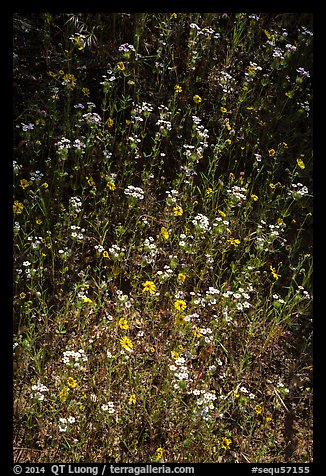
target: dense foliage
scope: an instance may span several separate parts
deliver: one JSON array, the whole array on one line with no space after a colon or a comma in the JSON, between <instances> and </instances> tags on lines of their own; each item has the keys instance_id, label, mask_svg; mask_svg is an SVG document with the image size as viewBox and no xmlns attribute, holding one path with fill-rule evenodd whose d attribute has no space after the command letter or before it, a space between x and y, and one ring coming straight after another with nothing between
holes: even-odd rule
<instances>
[{"instance_id":1,"label":"dense foliage","mask_svg":"<svg viewBox=\"0 0 326 476\"><path fill-rule=\"evenodd\" d=\"M13 218L14 242L14 443L16 462L312 462L312 74L312 15L300 13L35 13L14 15L14 177Z\"/></svg>"}]
</instances>

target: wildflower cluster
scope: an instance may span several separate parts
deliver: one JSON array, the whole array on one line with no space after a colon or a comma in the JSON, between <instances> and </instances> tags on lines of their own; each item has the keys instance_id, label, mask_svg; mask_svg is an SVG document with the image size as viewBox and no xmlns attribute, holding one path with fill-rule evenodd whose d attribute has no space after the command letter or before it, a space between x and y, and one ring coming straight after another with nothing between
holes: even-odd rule
<instances>
[{"instance_id":1,"label":"wildflower cluster","mask_svg":"<svg viewBox=\"0 0 326 476\"><path fill-rule=\"evenodd\" d=\"M102 75L103 81L102 80L99 84L103 86L103 89L106 94L113 86L116 79L116 77L112 69L108 69L106 73Z\"/></svg>"},{"instance_id":2,"label":"wildflower cluster","mask_svg":"<svg viewBox=\"0 0 326 476\"><path fill-rule=\"evenodd\" d=\"M122 259L124 257L126 249L124 247L120 247L117 245L113 244L112 246L108 248L109 255L112 259L114 261L118 261Z\"/></svg>"},{"instance_id":3,"label":"wildflower cluster","mask_svg":"<svg viewBox=\"0 0 326 476\"><path fill-rule=\"evenodd\" d=\"M230 188L227 189L226 192L229 196L230 200L230 206L233 207L239 207L243 205L246 202L247 198L247 187L244 186L242 187L235 185Z\"/></svg>"},{"instance_id":4,"label":"wildflower cluster","mask_svg":"<svg viewBox=\"0 0 326 476\"><path fill-rule=\"evenodd\" d=\"M174 274L174 270L168 265L164 265L163 268L163 270L158 270L156 274L157 274L159 281L162 282L166 281Z\"/></svg>"},{"instance_id":5,"label":"wildflower cluster","mask_svg":"<svg viewBox=\"0 0 326 476\"><path fill-rule=\"evenodd\" d=\"M133 103L133 107L131 111L131 122L135 124L143 123L145 119L149 117L149 116L153 110L153 105L147 102L143 101L141 104Z\"/></svg>"},{"instance_id":6,"label":"wildflower cluster","mask_svg":"<svg viewBox=\"0 0 326 476\"><path fill-rule=\"evenodd\" d=\"M123 43L125 44L120 45L118 49L118 51L123 53L123 57L124 56L128 58L129 57L131 52L135 52L135 47L132 45L128 43Z\"/></svg>"},{"instance_id":7,"label":"wildflower cluster","mask_svg":"<svg viewBox=\"0 0 326 476\"><path fill-rule=\"evenodd\" d=\"M211 229L210 225L209 220L206 216L202 214L197 214L192 221L195 227L201 231L208 231Z\"/></svg>"},{"instance_id":8,"label":"wildflower cluster","mask_svg":"<svg viewBox=\"0 0 326 476\"><path fill-rule=\"evenodd\" d=\"M197 408L194 411L195 414L201 416L205 421L209 421L212 417L212 413L215 408L213 401L217 400L216 391L210 392L203 390L198 389L193 389L192 394L200 398L196 399L196 404Z\"/></svg>"},{"instance_id":9,"label":"wildflower cluster","mask_svg":"<svg viewBox=\"0 0 326 476\"><path fill-rule=\"evenodd\" d=\"M80 349L77 351L70 350L64 351L62 361L66 366L70 368L74 368L78 369L82 367L84 363L88 361L88 359L83 349Z\"/></svg>"},{"instance_id":10,"label":"wildflower cluster","mask_svg":"<svg viewBox=\"0 0 326 476\"><path fill-rule=\"evenodd\" d=\"M96 127L100 125L102 121L102 120L99 114L94 112L90 112L83 114L79 120L80 123L84 124L84 123L90 126L92 126Z\"/></svg>"},{"instance_id":11,"label":"wildflower cluster","mask_svg":"<svg viewBox=\"0 0 326 476\"><path fill-rule=\"evenodd\" d=\"M297 199L299 199L303 197L309 193L307 186L306 186L301 183L293 183L291 184L291 188L288 192L288 196L289 195L296 200Z\"/></svg>"},{"instance_id":12,"label":"wildflower cluster","mask_svg":"<svg viewBox=\"0 0 326 476\"><path fill-rule=\"evenodd\" d=\"M70 430L72 425L74 424L76 420L75 417L71 416L67 418L59 418L59 423L58 428L60 432L64 432L64 433Z\"/></svg>"},{"instance_id":13,"label":"wildflower cluster","mask_svg":"<svg viewBox=\"0 0 326 476\"><path fill-rule=\"evenodd\" d=\"M150 236L144 240L143 246L143 250L142 259L145 263L149 264L153 264L155 260L159 253L159 250L157 246L153 237L151 236Z\"/></svg>"},{"instance_id":14,"label":"wildflower cluster","mask_svg":"<svg viewBox=\"0 0 326 476\"><path fill-rule=\"evenodd\" d=\"M260 220L260 222L257 227L255 242L258 250L263 250L267 252L273 250L273 244L278 243L276 244L283 247L287 244L287 239L282 236L284 232L285 226L285 222L281 221L275 224L267 224L264 220Z\"/></svg>"},{"instance_id":15,"label":"wildflower cluster","mask_svg":"<svg viewBox=\"0 0 326 476\"><path fill-rule=\"evenodd\" d=\"M169 368L172 373L173 371L173 378L175 383L173 385L174 389L178 390L182 388L183 388L187 381L191 382L192 380L190 377L188 368L187 367L185 358L180 356L176 359L175 359L173 364L169 365Z\"/></svg>"},{"instance_id":16,"label":"wildflower cluster","mask_svg":"<svg viewBox=\"0 0 326 476\"><path fill-rule=\"evenodd\" d=\"M118 289L116 292L117 296L117 300L116 304L117 310L128 309L132 306L133 302L133 298L128 295L129 294L124 294L123 291Z\"/></svg>"},{"instance_id":17,"label":"wildflower cluster","mask_svg":"<svg viewBox=\"0 0 326 476\"><path fill-rule=\"evenodd\" d=\"M45 392L49 392L49 388L43 384L39 382L38 383L38 384L32 386L31 388L32 392L30 395L30 397L39 401L43 401L45 398Z\"/></svg>"},{"instance_id":18,"label":"wildflower cluster","mask_svg":"<svg viewBox=\"0 0 326 476\"><path fill-rule=\"evenodd\" d=\"M110 401L107 403L105 403L101 405L101 409L102 411L112 415L113 413L114 415L115 411L114 402Z\"/></svg>"},{"instance_id":19,"label":"wildflower cluster","mask_svg":"<svg viewBox=\"0 0 326 476\"><path fill-rule=\"evenodd\" d=\"M130 185L124 190L124 194L133 198L140 199L138 200L143 200L144 198L144 192L142 189L142 188Z\"/></svg>"},{"instance_id":20,"label":"wildflower cluster","mask_svg":"<svg viewBox=\"0 0 326 476\"><path fill-rule=\"evenodd\" d=\"M160 105L158 108L159 112L159 118L156 123L157 126L159 126L159 131L157 134L157 138L161 135L165 136L172 128L171 117L171 113L168 108L164 105Z\"/></svg>"}]
</instances>

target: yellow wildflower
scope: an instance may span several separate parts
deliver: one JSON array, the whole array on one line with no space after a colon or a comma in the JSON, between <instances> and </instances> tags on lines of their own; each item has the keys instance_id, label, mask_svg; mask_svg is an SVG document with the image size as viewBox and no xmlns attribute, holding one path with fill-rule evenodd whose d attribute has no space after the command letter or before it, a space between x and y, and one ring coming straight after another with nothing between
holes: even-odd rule
<instances>
[{"instance_id":1,"label":"yellow wildflower","mask_svg":"<svg viewBox=\"0 0 326 476\"><path fill-rule=\"evenodd\" d=\"M163 238L167 240L169 237L170 236L168 230L164 227L162 227L161 230L161 234L163 237Z\"/></svg>"},{"instance_id":2,"label":"yellow wildflower","mask_svg":"<svg viewBox=\"0 0 326 476\"><path fill-rule=\"evenodd\" d=\"M68 387L72 388L76 388L77 386L77 381L72 377L68 377L67 382Z\"/></svg>"},{"instance_id":3,"label":"yellow wildflower","mask_svg":"<svg viewBox=\"0 0 326 476\"><path fill-rule=\"evenodd\" d=\"M184 282L186 278L186 275L183 273L179 273L177 277L178 280Z\"/></svg>"},{"instance_id":4,"label":"yellow wildflower","mask_svg":"<svg viewBox=\"0 0 326 476\"><path fill-rule=\"evenodd\" d=\"M70 89L74 89L76 86L77 81L74 75L72 74L66 73L68 74L64 74L63 79L65 85Z\"/></svg>"},{"instance_id":5,"label":"yellow wildflower","mask_svg":"<svg viewBox=\"0 0 326 476\"><path fill-rule=\"evenodd\" d=\"M221 447L226 451L228 450L232 442L232 440L230 438L224 437L222 439Z\"/></svg>"},{"instance_id":6,"label":"yellow wildflower","mask_svg":"<svg viewBox=\"0 0 326 476\"><path fill-rule=\"evenodd\" d=\"M194 102L198 104L198 103L202 102L202 98L197 94L193 96L193 98Z\"/></svg>"},{"instance_id":7,"label":"yellow wildflower","mask_svg":"<svg viewBox=\"0 0 326 476\"><path fill-rule=\"evenodd\" d=\"M177 84L178 85L175 85L174 89L176 93L180 93L182 92L182 88L181 86Z\"/></svg>"},{"instance_id":8,"label":"yellow wildflower","mask_svg":"<svg viewBox=\"0 0 326 476\"><path fill-rule=\"evenodd\" d=\"M174 302L174 308L180 311L185 310L187 305L186 303L187 302L181 299L179 299Z\"/></svg>"},{"instance_id":9,"label":"yellow wildflower","mask_svg":"<svg viewBox=\"0 0 326 476\"><path fill-rule=\"evenodd\" d=\"M160 447L158 449L157 447L156 454L156 460L158 460L162 459L164 451L164 449Z\"/></svg>"},{"instance_id":10,"label":"yellow wildflower","mask_svg":"<svg viewBox=\"0 0 326 476\"><path fill-rule=\"evenodd\" d=\"M35 120L35 125L38 126L38 125L43 126L46 124L45 120L43 118L39 118Z\"/></svg>"},{"instance_id":11,"label":"yellow wildflower","mask_svg":"<svg viewBox=\"0 0 326 476\"><path fill-rule=\"evenodd\" d=\"M125 336L120 339L120 345L125 349L130 352L132 351L133 347L133 345L131 341L128 337Z\"/></svg>"},{"instance_id":12,"label":"yellow wildflower","mask_svg":"<svg viewBox=\"0 0 326 476\"><path fill-rule=\"evenodd\" d=\"M21 179L20 182L20 187L24 189L28 187L29 186L29 182L25 179Z\"/></svg>"},{"instance_id":13,"label":"yellow wildflower","mask_svg":"<svg viewBox=\"0 0 326 476\"><path fill-rule=\"evenodd\" d=\"M86 177L88 184L88 185L92 187L95 186L95 183L93 178L91 177Z\"/></svg>"},{"instance_id":14,"label":"yellow wildflower","mask_svg":"<svg viewBox=\"0 0 326 476\"><path fill-rule=\"evenodd\" d=\"M129 329L129 326L127 320L124 318L120 318L118 324L121 329L125 329L125 330Z\"/></svg>"},{"instance_id":15,"label":"yellow wildflower","mask_svg":"<svg viewBox=\"0 0 326 476\"><path fill-rule=\"evenodd\" d=\"M235 247L239 246L240 242L240 240L232 237L230 238L226 241Z\"/></svg>"},{"instance_id":16,"label":"yellow wildflower","mask_svg":"<svg viewBox=\"0 0 326 476\"><path fill-rule=\"evenodd\" d=\"M23 211L24 207L23 203L22 203L17 200L15 200L13 206L13 213L16 214L21 214Z\"/></svg>"},{"instance_id":17,"label":"yellow wildflower","mask_svg":"<svg viewBox=\"0 0 326 476\"><path fill-rule=\"evenodd\" d=\"M136 404L136 396L135 394L131 394L129 398L129 403L132 404Z\"/></svg>"},{"instance_id":18,"label":"yellow wildflower","mask_svg":"<svg viewBox=\"0 0 326 476\"><path fill-rule=\"evenodd\" d=\"M145 281L147 282L143 283L143 288L142 292L150 292L148 293L153 294L156 290L156 286L154 282L152 281Z\"/></svg>"},{"instance_id":19,"label":"yellow wildflower","mask_svg":"<svg viewBox=\"0 0 326 476\"><path fill-rule=\"evenodd\" d=\"M59 399L63 404L66 401L69 395L69 389L66 387L64 387L58 394Z\"/></svg>"},{"instance_id":20,"label":"yellow wildflower","mask_svg":"<svg viewBox=\"0 0 326 476\"><path fill-rule=\"evenodd\" d=\"M192 331L196 338L197 336L198 338L202 336L202 334L199 328L195 327Z\"/></svg>"},{"instance_id":21,"label":"yellow wildflower","mask_svg":"<svg viewBox=\"0 0 326 476\"><path fill-rule=\"evenodd\" d=\"M297 159L297 161L296 161L299 168L303 170L305 168L305 164L304 163L301 159Z\"/></svg>"},{"instance_id":22,"label":"yellow wildflower","mask_svg":"<svg viewBox=\"0 0 326 476\"><path fill-rule=\"evenodd\" d=\"M174 316L175 320L175 321L177 325L181 325L185 324L186 320L185 322L185 317L182 313L178 313Z\"/></svg>"},{"instance_id":23,"label":"yellow wildflower","mask_svg":"<svg viewBox=\"0 0 326 476\"><path fill-rule=\"evenodd\" d=\"M278 280L281 275L277 273L275 268L271 265L270 264L270 269L273 277L274 277L275 280Z\"/></svg>"},{"instance_id":24,"label":"yellow wildflower","mask_svg":"<svg viewBox=\"0 0 326 476\"><path fill-rule=\"evenodd\" d=\"M110 181L108 182L107 183L107 187L110 189L108 190L114 191L116 188L116 186L114 182Z\"/></svg>"},{"instance_id":25,"label":"yellow wildflower","mask_svg":"<svg viewBox=\"0 0 326 476\"><path fill-rule=\"evenodd\" d=\"M177 216L182 216L183 214L183 209L181 207L177 206L176 205L173 209L173 214Z\"/></svg>"},{"instance_id":26,"label":"yellow wildflower","mask_svg":"<svg viewBox=\"0 0 326 476\"><path fill-rule=\"evenodd\" d=\"M121 71L124 71L125 70L125 66L123 62L119 62L117 65L117 69Z\"/></svg>"},{"instance_id":27,"label":"yellow wildflower","mask_svg":"<svg viewBox=\"0 0 326 476\"><path fill-rule=\"evenodd\" d=\"M114 122L114 121L110 116L107 121L107 127L110 128L113 126Z\"/></svg>"}]
</instances>

